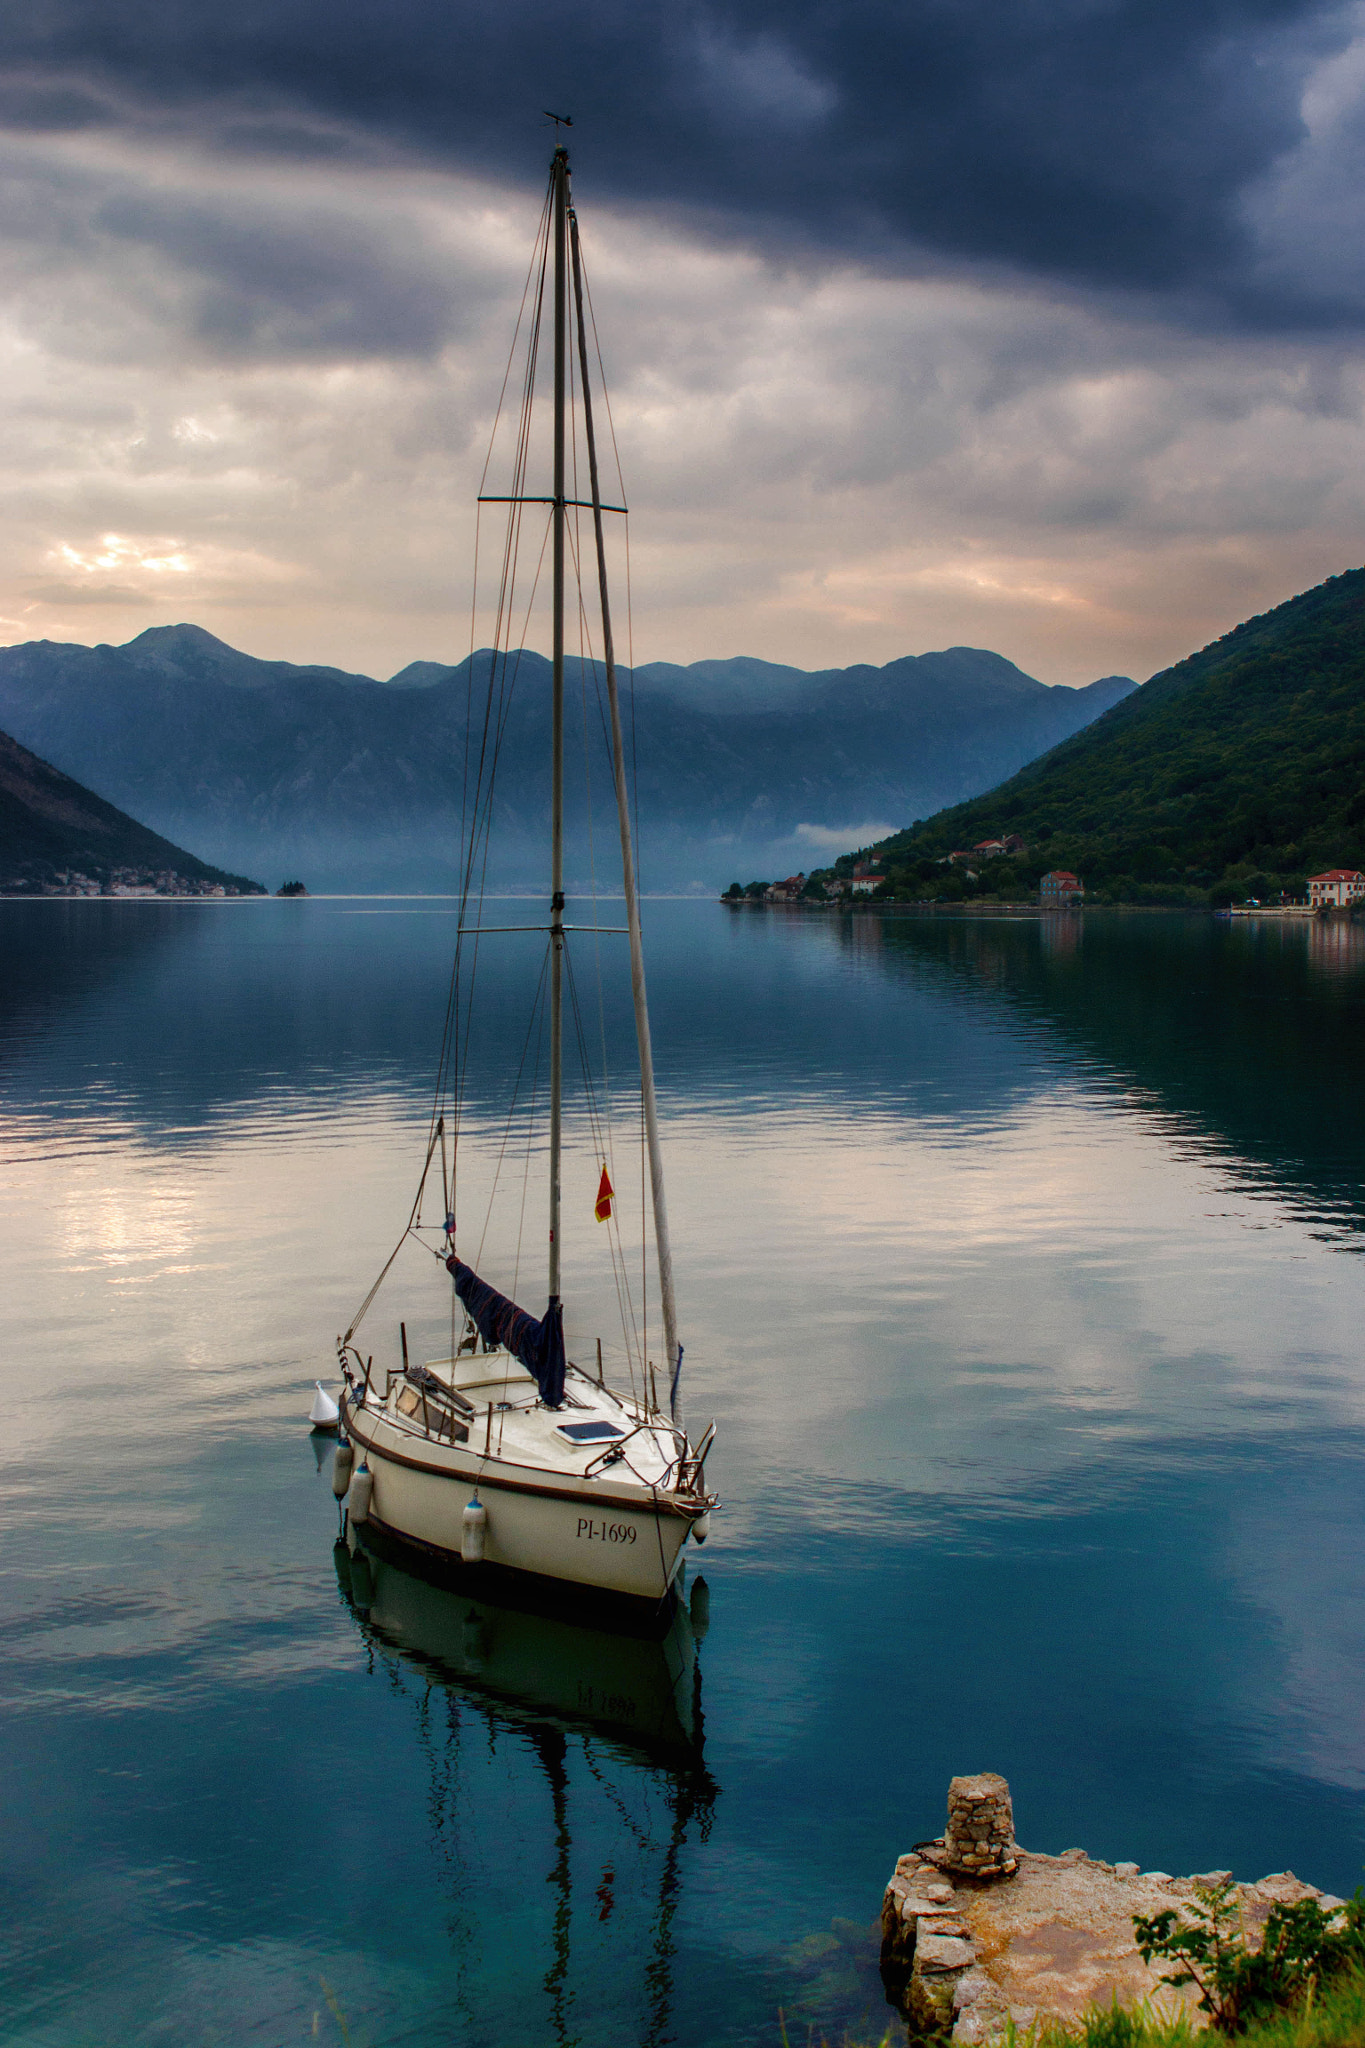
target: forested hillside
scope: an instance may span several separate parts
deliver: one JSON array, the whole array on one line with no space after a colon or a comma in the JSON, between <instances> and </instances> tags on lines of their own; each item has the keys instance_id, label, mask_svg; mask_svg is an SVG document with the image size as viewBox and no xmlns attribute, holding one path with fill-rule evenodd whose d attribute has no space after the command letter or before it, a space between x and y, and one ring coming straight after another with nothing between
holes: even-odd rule
<instances>
[{"instance_id":1,"label":"forested hillside","mask_svg":"<svg viewBox=\"0 0 1365 2048\"><path fill-rule=\"evenodd\" d=\"M1046 868L1069 868L1082 876L1091 900L1190 902L1301 892L1307 874L1335 865L1365 867L1365 568L1347 572L1243 625L1154 678L1096 721L985 795L942 811L878 845L900 895L943 893L945 854L1013 834L1025 841L1025 855L981 869L977 887L1008 894L1033 885Z\"/></svg>"},{"instance_id":2,"label":"forested hillside","mask_svg":"<svg viewBox=\"0 0 1365 2048\"><path fill-rule=\"evenodd\" d=\"M173 894L260 894L260 885L210 866L153 832L0 732L0 892L19 892L108 887L154 887Z\"/></svg>"}]
</instances>

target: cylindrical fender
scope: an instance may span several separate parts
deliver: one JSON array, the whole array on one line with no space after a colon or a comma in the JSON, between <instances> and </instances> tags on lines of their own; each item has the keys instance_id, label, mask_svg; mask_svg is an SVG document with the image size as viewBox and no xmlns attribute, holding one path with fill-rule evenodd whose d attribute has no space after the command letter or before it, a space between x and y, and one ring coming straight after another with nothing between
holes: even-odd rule
<instances>
[{"instance_id":1,"label":"cylindrical fender","mask_svg":"<svg viewBox=\"0 0 1365 2048\"><path fill-rule=\"evenodd\" d=\"M339 1443L334 1456L332 1476L332 1491L339 1501L344 1498L351 1484L351 1478L354 1455L353 1445L348 1440Z\"/></svg>"},{"instance_id":2,"label":"cylindrical fender","mask_svg":"<svg viewBox=\"0 0 1365 2048\"><path fill-rule=\"evenodd\" d=\"M476 1496L471 1499L463 1510L461 1534L461 1557L466 1564L473 1564L483 1561L488 1517L486 1509Z\"/></svg>"},{"instance_id":3,"label":"cylindrical fender","mask_svg":"<svg viewBox=\"0 0 1365 2048\"><path fill-rule=\"evenodd\" d=\"M368 1518L373 1488L373 1473L367 1464L362 1464L353 1476L349 1490L348 1511L351 1521L358 1524L364 1523Z\"/></svg>"}]
</instances>

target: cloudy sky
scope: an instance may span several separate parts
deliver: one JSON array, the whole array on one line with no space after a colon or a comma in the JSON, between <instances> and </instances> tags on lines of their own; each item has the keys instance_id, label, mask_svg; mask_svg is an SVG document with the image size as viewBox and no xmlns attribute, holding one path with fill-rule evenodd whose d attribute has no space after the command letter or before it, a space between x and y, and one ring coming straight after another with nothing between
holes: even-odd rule
<instances>
[{"instance_id":1,"label":"cloudy sky","mask_svg":"<svg viewBox=\"0 0 1365 2048\"><path fill-rule=\"evenodd\" d=\"M190 618L251 652L389 674L414 658L457 659L468 646L473 501L553 142L542 108L570 111L575 177L630 501L636 657L679 660L742 653L818 667L966 643L999 649L1048 682L1151 672L1244 617L1365 558L1365 7L1271 0L674 0L665 8L624 0L387 0L47 0L0 23L0 377L0 639L125 640L149 625Z\"/></svg>"}]
</instances>

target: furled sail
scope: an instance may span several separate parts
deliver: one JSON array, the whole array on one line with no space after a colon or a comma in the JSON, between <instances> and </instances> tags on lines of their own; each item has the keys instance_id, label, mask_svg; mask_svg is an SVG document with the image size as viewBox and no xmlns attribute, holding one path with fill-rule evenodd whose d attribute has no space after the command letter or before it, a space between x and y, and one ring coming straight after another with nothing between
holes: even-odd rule
<instances>
[{"instance_id":1,"label":"furled sail","mask_svg":"<svg viewBox=\"0 0 1365 2048\"><path fill-rule=\"evenodd\" d=\"M520 1360L534 1376L545 1404L556 1409L563 1404L565 1383L565 1359L562 1304L553 1298L540 1322L478 1277L474 1270L452 1253L445 1262L454 1279L456 1292L486 1343L503 1346Z\"/></svg>"}]
</instances>

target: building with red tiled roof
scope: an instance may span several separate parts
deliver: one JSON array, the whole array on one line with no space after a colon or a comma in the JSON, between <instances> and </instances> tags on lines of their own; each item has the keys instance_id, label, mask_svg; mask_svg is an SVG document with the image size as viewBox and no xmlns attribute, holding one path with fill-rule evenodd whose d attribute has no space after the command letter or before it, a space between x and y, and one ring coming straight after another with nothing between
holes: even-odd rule
<instances>
[{"instance_id":1,"label":"building with red tiled roof","mask_svg":"<svg viewBox=\"0 0 1365 2048\"><path fill-rule=\"evenodd\" d=\"M1309 905L1315 909L1331 906L1343 907L1365 897L1365 875L1361 871L1336 868L1308 879Z\"/></svg>"},{"instance_id":2,"label":"building with red tiled roof","mask_svg":"<svg viewBox=\"0 0 1365 2048\"><path fill-rule=\"evenodd\" d=\"M1083 901L1084 895L1084 884L1072 871L1049 871L1041 878L1039 886L1039 901L1045 907L1056 908Z\"/></svg>"}]
</instances>

